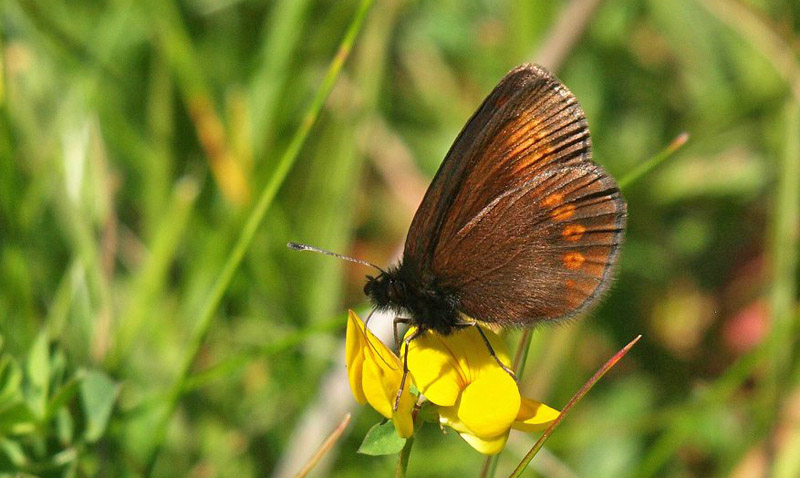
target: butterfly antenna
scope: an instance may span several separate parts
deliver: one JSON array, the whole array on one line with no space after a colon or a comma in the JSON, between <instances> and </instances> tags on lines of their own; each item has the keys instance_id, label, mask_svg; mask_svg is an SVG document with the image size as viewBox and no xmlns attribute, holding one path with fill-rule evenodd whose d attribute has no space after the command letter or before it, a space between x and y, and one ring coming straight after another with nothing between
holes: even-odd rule
<instances>
[{"instance_id":1,"label":"butterfly antenna","mask_svg":"<svg viewBox=\"0 0 800 478\"><path fill-rule=\"evenodd\" d=\"M354 258L337 253L329 251L309 245L291 242L288 242L287 247L293 250L302 251L309 251L316 252L331 256L363 265L374 268L382 273L386 273L383 269L376 265L364 260Z\"/></svg>"},{"instance_id":2,"label":"butterfly antenna","mask_svg":"<svg viewBox=\"0 0 800 478\"><path fill-rule=\"evenodd\" d=\"M375 311L375 309L373 308L368 315L365 321L364 322L365 328L367 328L370 320L372 317Z\"/></svg>"}]
</instances>

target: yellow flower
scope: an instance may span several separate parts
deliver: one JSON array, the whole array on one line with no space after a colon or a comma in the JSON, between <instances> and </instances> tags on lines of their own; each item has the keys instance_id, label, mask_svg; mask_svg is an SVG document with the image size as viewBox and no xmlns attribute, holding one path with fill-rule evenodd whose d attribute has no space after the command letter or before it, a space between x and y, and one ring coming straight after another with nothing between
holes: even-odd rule
<instances>
[{"instance_id":1,"label":"yellow flower","mask_svg":"<svg viewBox=\"0 0 800 478\"><path fill-rule=\"evenodd\" d=\"M466 327L445 337L429 330L409 344L408 365L417 387L427 400L437 405L441 424L451 427L461 435L473 448L484 454L495 454L503 450L511 427L526 431L543 430L558 416L559 412L539 402L521 397L516 382L497 363L491 356L477 329L473 327ZM508 352L502 339L492 331L483 329L497 356L507 366L511 365ZM406 336L415 332L413 327Z\"/></svg>"},{"instance_id":2,"label":"yellow flower","mask_svg":"<svg viewBox=\"0 0 800 478\"><path fill-rule=\"evenodd\" d=\"M511 427L530 432L545 429L558 416L559 412L539 402L521 397L516 382L492 358L476 327L467 327L447 336L428 331L410 342L408 354L409 371L397 411L393 409L403 373L403 361L372 334L354 312L349 311L346 344L346 363L351 389L358 403L368 403L383 416L392 420L399 435L405 438L411 436L414 431L412 412L416 398L409 392L412 381L429 402L436 404L440 423L452 428L474 448L483 454L497 454L505 445ZM508 367L510 363L508 351L502 339L492 331L483 329L499 359ZM414 333L416 329L412 327L406 336Z\"/></svg>"},{"instance_id":3,"label":"yellow flower","mask_svg":"<svg viewBox=\"0 0 800 478\"><path fill-rule=\"evenodd\" d=\"M384 417L391 419L399 435L405 439L413 434L413 421L411 413L415 403L415 398L410 392L412 377L408 376L402 393L397 411L392 411L403 374L403 365L399 358L365 327L360 318L351 310L349 314L346 335L346 363L350 387L357 401L362 404L368 403Z\"/></svg>"}]
</instances>

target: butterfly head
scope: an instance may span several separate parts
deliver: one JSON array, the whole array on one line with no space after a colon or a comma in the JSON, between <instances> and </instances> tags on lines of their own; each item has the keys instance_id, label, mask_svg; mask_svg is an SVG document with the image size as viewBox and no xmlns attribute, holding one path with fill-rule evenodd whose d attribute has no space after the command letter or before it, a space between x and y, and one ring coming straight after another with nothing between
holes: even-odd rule
<instances>
[{"instance_id":1,"label":"butterfly head","mask_svg":"<svg viewBox=\"0 0 800 478\"><path fill-rule=\"evenodd\" d=\"M367 296L378 309L398 309L405 308L407 300L407 288L405 282L399 278L392 270L388 272L381 272L377 277L367 276L367 281L364 287L364 292Z\"/></svg>"}]
</instances>

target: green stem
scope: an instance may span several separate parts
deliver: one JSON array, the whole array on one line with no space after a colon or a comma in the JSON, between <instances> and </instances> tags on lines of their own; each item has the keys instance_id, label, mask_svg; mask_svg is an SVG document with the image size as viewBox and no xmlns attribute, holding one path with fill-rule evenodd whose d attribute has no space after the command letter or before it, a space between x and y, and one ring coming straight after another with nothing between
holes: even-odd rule
<instances>
[{"instance_id":1,"label":"green stem","mask_svg":"<svg viewBox=\"0 0 800 478\"><path fill-rule=\"evenodd\" d=\"M495 454L486 457L480 474L479 475L480 478L493 478L496 472L496 470L499 460L499 454Z\"/></svg>"},{"instance_id":2,"label":"green stem","mask_svg":"<svg viewBox=\"0 0 800 478\"><path fill-rule=\"evenodd\" d=\"M772 313L771 350L771 372L766 381L767 411L765 423L775 424L781 405L781 397L786 397L797 328L795 320L795 310L797 286L795 277L798 260L798 237L797 232L800 227L800 142L796 136L800 126L800 108L796 102L790 101L782 117L785 128L784 143L778 170L771 243L772 281L770 295L770 308ZM769 445L768 455L771 459L772 477L793 476L791 468L781 467L781 463L789 463L796 450L776 443L774 437Z\"/></svg>"},{"instance_id":3,"label":"green stem","mask_svg":"<svg viewBox=\"0 0 800 478\"><path fill-rule=\"evenodd\" d=\"M395 471L395 478L403 478L406 476L410 455L414 440L414 435L410 436L412 437L407 438L404 446L400 453Z\"/></svg>"},{"instance_id":4,"label":"green stem","mask_svg":"<svg viewBox=\"0 0 800 478\"><path fill-rule=\"evenodd\" d=\"M532 336L533 332L532 329L525 329L522 334L513 364L513 368L517 376L521 379L523 375L529 352L530 345L532 341Z\"/></svg>"},{"instance_id":5,"label":"green stem","mask_svg":"<svg viewBox=\"0 0 800 478\"><path fill-rule=\"evenodd\" d=\"M673 155L677 151L689 140L690 136L688 132L683 132L670 142L669 145L656 155L651 158L647 161L639 165L617 182L620 189L625 189L658 166Z\"/></svg>"},{"instance_id":6,"label":"green stem","mask_svg":"<svg viewBox=\"0 0 800 478\"><path fill-rule=\"evenodd\" d=\"M188 345L176 379L171 388L165 412L154 431L154 446L148 461L145 476L151 476L160 449L165 437L167 426L176 408L193 364L212 323L214 315L222 298L252 241L258 227L262 221L274 198L297 159L298 155L331 91L351 50L373 0L362 0L358 10L350 24L337 52L330 65L321 86L305 114L301 123L266 186L263 190L254 208L249 215L241 233L208 296Z\"/></svg>"}]
</instances>

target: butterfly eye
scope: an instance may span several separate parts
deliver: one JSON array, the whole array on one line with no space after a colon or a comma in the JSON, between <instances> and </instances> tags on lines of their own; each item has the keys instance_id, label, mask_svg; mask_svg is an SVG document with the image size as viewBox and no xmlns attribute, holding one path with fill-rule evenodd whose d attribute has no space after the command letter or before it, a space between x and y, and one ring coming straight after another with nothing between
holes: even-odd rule
<instances>
[{"instance_id":1,"label":"butterfly eye","mask_svg":"<svg viewBox=\"0 0 800 478\"><path fill-rule=\"evenodd\" d=\"M368 276L368 279L364 287L364 292L366 296L370 298L375 305L380 308L389 306L389 305L392 300L391 288L393 282L387 279L386 275L382 274L377 277Z\"/></svg>"},{"instance_id":2,"label":"butterfly eye","mask_svg":"<svg viewBox=\"0 0 800 478\"><path fill-rule=\"evenodd\" d=\"M369 297L373 297L378 286L378 280L371 276L367 276L367 282L365 283L363 291L365 295Z\"/></svg>"},{"instance_id":3,"label":"butterfly eye","mask_svg":"<svg viewBox=\"0 0 800 478\"><path fill-rule=\"evenodd\" d=\"M387 292L389 299L393 302L397 303L402 302L405 295L405 288L403 283L399 281L394 280L390 280L388 284Z\"/></svg>"}]
</instances>

